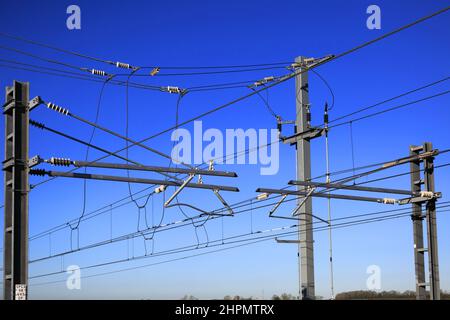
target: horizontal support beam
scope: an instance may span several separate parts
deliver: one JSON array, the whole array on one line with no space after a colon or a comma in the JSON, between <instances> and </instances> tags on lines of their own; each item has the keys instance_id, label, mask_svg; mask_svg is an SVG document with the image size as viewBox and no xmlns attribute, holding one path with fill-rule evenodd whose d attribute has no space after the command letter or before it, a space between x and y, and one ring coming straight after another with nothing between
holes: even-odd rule
<instances>
[{"instance_id":1,"label":"horizontal support beam","mask_svg":"<svg viewBox=\"0 0 450 320\"><path fill-rule=\"evenodd\" d=\"M351 185L347 185L336 183L322 183L318 182L306 181L291 180L288 184L292 185L309 186L318 187L338 189L342 189L362 191L372 192L385 193L397 194L408 195L416 195L415 193L408 190L395 189L385 188L374 187L370 187Z\"/></svg>"},{"instance_id":2,"label":"horizontal support beam","mask_svg":"<svg viewBox=\"0 0 450 320\"><path fill-rule=\"evenodd\" d=\"M293 144L297 142L300 136L303 139L310 140L324 135L326 131L326 129L320 128L311 128L306 131L292 135L287 137L280 137L281 141L284 143L289 144Z\"/></svg>"},{"instance_id":3,"label":"horizontal support beam","mask_svg":"<svg viewBox=\"0 0 450 320\"><path fill-rule=\"evenodd\" d=\"M440 192L436 192L434 193L433 193L432 197L428 197L420 196L409 198L401 199L397 202L401 205L411 204L416 203L426 203L424 202L435 200L442 197L442 193Z\"/></svg>"},{"instance_id":4,"label":"horizontal support beam","mask_svg":"<svg viewBox=\"0 0 450 320\"><path fill-rule=\"evenodd\" d=\"M163 180L140 178L114 176L94 174L82 173L64 172L54 171L34 170L30 170L30 174L39 175L47 175L53 177L80 178L79 179L103 180L106 181L127 182L134 183L149 184L171 186L179 186L183 183L167 180ZM193 183L188 183L185 187L192 188L214 190L228 191L235 192L239 192L239 189L235 187L216 185Z\"/></svg>"},{"instance_id":5,"label":"horizontal support beam","mask_svg":"<svg viewBox=\"0 0 450 320\"><path fill-rule=\"evenodd\" d=\"M275 237L275 241L278 243L289 244L295 244L306 243L306 241L294 240L283 240L276 238ZM313 243L315 242L313 241L312 241Z\"/></svg>"},{"instance_id":6,"label":"horizontal support beam","mask_svg":"<svg viewBox=\"0 0 450 320\"><path fill-rule=\"evenodd\" d=\"M338 194L318 193L312 193L309 195L313 197L328 198L337 199L350 200L361 201L381 203L394 204L396 200L392 201L385 201L388 199L382 198L364 197L360 196L342 195ZM308 196L308 192L277 189L259 188L255 191L258 192L273 194L283 194L301 196ZM389 199L392 200L394 199Z\"/></svg>"},{"instance_id":7,"label":"horizontal support beam","mask_svg":"<svg viewBox=\"0 0 450 320\"><path fill-rule=\"evenodd\" d=\"M163 172L170 173L190 174L199 175L211 176L230 177L237 177L237 174L234 172L221 171L205 170L193 168L194 169L178 168L174 168L155 166L142 165L122 164L111 163L97 162L81 161L73 160L73 165L77 167L91 167L113 169L123 169L139 171Z\"/></svg>"}]
</instances>

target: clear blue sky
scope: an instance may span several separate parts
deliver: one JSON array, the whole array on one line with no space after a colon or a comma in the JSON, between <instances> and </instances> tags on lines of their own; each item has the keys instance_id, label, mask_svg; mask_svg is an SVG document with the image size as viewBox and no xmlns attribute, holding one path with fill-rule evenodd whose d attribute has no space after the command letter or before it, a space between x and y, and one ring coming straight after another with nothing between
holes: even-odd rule
<instances>
[{"instance_id":1,"label":"clear blue sky","mask_svg":"<svg viewBox=\"0 0 450 320\"><path fill-rule=\"evenodd\" d=\"M81 8L81 30L67 30L66 23L68 1L2 1L0 24L1 31L105 59L139 65L181 66L254 64L291 61L298 55L318 57L341 52L448 5L447 1L259 1L137 1L122 3L111 1L75 1ZM296 246L277 244L273 240L251 246L145 268L82 280L82 290L67 290L64 282L38 286L33 284L66 279L64 274L30 281L30 298L172 298L177 299L188 293L200 298L222 298L225 294L264 297L285 292L297 294L298 286ZM449 12L317 69L333 88L336 104L330 115L331 119L447 76L450 69L448 31L450 27ZM366 288L366 268L370 265L381 266L383 290L401 290L414 289L412 226L410 218L398 219L333 231L336 292ZM449 149L449 96L442 97L355 123L353 127L356 166L407 156L409 145L430 141L439 149ZM39 95L93 121L101 84L0 67L0 87L11 84L13 80L30 81L31 96ZM57 179L30 192L30 236L79 216L82 208L82 181ZM176 96L147 90L130 89L130 138L143 138L173 125L175 121ZM241 190L238 194L223 193L229 203L254 197L256 187L282 187L295 176L294 148L283 144L280 148L280 170L277 176L260 176L257 165L222 166L218 168L237 171L240 177L230 181L211 179L206 181L238 185ZM203 119L203 128L275 128L275 122L258 97L253 97ZM30 275L52 272L72 264L83 266L127 257L127 243L120 243L44 262L30 265ZM177 85L182 87L216 83L258 79L266 76L284 74L284 70L267 70L250 73L183 77L162 77L134 79L154 85ZM85 147L33 128L30 133L31 155L84 158ZM180 121L250 92L244 88L188 94L180 106ZM107 86L103 96L99 123L123 134L125 128L125 87ZM265 208L224 220L225 236L289 225L294 221L269 219ZM87 213L128 195L127 185L108 182L88 182ZM330 131L331 171L352 167L349 127L343 126ZM315 233L316 294L329 298L328 261L328 238L325 232ZM438 215L439 253L442 289L450 290L450 216L445 212ZM91 131L89 127L42 108L33 112L32 118L55 128L87 140ZM105 65L0 37L0 44L84 67L118 71ZM295 116L294 82L292 80L270 90L270 101L274 110L288 120ZM56 252L68 249L70 232L66 230L30 243L30 259ZM110 238L109 214L105 214L80 225L80 244L85 245ZM196 243L193 227L186 227L155 236L155 252ZM113 212L113 237L136 231L139 210L132 203ZM323 103L331 98L320 80L311 74L310 90L314 124L321 124ZM391 209L382 205L333 200L332 217ZM211 209L220 205L211 192L187 191L179 199ZM312 176L325 173L324 142L316 139L312 147ZM162 261L172 255L81 271L84 276ZM366 29L366 8L371 4L380 5L382 21L381 30ZM130 157L146 164L168 165L168 161L138 148L131 148ZM427 90L379 107L375 111L447 90L446 82ZM443 192L442 201L448 201L450 170L445 168L436 170L436 189ZM93 142L114 151L125 145L122 141L97 131ZM0 50L0 58L59 68L18 54ZM150 146L169 153L171 148L170 135L166 134L150 142ZM409 176L378 182L377 186L409 188ZM206 224L210 240L221 239L221 223L219 219ZM140 237L131 243L128 256L144 254L143 241ZM183 216L176 207L165 211L164 222L180 220ZM326 201L314 199L314 213L326 217ZM161 196L154 198L154 223L161 217ZM376 176L407 171L407 165ZM436 158L436 164L448 163L448 154ZM152 218L151 200L147 212L150 224ZM41 177L31 177L32 184L41 181ZM199 228L199 236L203 242L206 236ZM102 154L91 150L92 159ZM285 206L283 213L288 214L291 206ZM133 185L133 192L144 187Z\"/></svg>"}]
</instances>

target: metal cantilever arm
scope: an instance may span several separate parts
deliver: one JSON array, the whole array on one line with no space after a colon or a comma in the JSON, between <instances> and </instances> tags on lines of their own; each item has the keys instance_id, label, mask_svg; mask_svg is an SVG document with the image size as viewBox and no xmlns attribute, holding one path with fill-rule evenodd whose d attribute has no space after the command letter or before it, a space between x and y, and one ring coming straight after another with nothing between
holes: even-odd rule
<instances>
[{"instance_id":1,"label":"metal cantilever arm","mask_svg":"<svg viewBox=\"0 0 450 320\"><path fill-rule=\"evenodd\" d=\"M302 201L297 206L293 212L292 211L292 216L296 216L298 211L304 204L311 195L315 190L317 188L311 188L307 193Z\"/></svg>"},{"instance_id":2,"label":"metal cantilever arm","mask_svg":"<svg viewBox=\"0 0 450 320\"><path fill-rule=\"evenodd\" d=\"M394 189L388 188L372 187L347 185L340 183L324 183L309 181L304 181L293 180L289 181L290 186L291 185L309 186L326 188L341 189L372 192L383 193L401 194L408 195L415 195L414 193L408 190Z\"/></svg>"},{"instance_id":3,"label":"metal cantilever arm","mask_svg":"<svg viewBox=\"0 0 450 320\"><path fill-rule=\"evenodd\" d=\"M152 179L129 177L115 176L95 174L66 172L53 171L37 170L33 169L29 171L31 175L39 175L43 176L46 175L54 177L78 178L83 179L88 179L108 181L126 182L135 183L149 184L156 185L175 186L179 186L183 185L179 182L170 180L164 180ZM239 192L238 188L234 187L219 185L206 184L194 183L187 183L184 187L191 188L227 191L235 192Z\"/></svg>"},{"instance_id":4,"label":"metal cantilever arm","mask_svg":"<svg viewBox=\"0 0 450 320\"><path fill-rule=\"evenodd\" d=\"M285 195L282 195L280 199L274 206L270 211L269 213L269 217L271 217L283 202L286 199L287 195L287 194L283 194Z\"/></svg>"},{"instance_id":5,"label":"metal cantilever arm","mask_svg":"<svg viewBox=\"0 0 450 320\"><path fill-rule=\"evenodd\" d=\"M189 182L193 179L195 175L191 174L181 185L171 196L164 204L164 207L170 207L174 205L169 205L185 187L189 185ZM218 191L222 189L216 188L218 189L212 189L215 195L224 206L225 206L229 213L229 217L234 215L234 213L232 209L226 201L221 195ZM198 211L202 212L202 215L211 215L208 212L198 208L191 205L183 204L177 204L179 205L183 205L189 207ZM214 215L218 215L216 214L211 214ZM220 216L224 216L226 215L222 215ZM201 185L203 184L198 184Z\"/></svg>"},{"instance_id":6,"label":"metal cantilever arm","mask_svg":"<svg viewBox=\"0 0 450 320\"><path fill-rule=\"evenodd\" d=\"M294 244L307 243L308 241L292 240L285 239L287 240L280 239L276 237L275 240L277 243L288 244ZM311 242L314 243L314 241Z\"/></svg>"},{"instance_id":7,"label":"metal cantilever arm","mask_svg":"<svg viewBox=\"0 0 450 320\"><path fill-rule=\"evenodd\" d=\"M229 213L229 215L233 216L234 214L233 210L232 209L222 196L220 194L218 189L216 189L215 188L214 193L219 200L227 209Z\"/></svg>"},{"instance_id":8,"label":"metal cantilever arm","mask_svg":"<svg viewBox=\"0 0 450 320\"><path fill-rule=\"evenodd\" d=\"M184 181L179 188L175 190L175 191L168 200L164 203L164 207L168 207L173 200L189 183L194 177L195 176L194 174L190 174L188 178L185 180Z\"/></svg>"},{"instance_id":9,"label":"metal cantilever arm","mask_svg":"<svg viewBox=\"0 0 450 320\"><path fill-rule=\"evenodd\" d=\"M235 172L221 171L215 171L205 170L194 168L190 169L182 168L174 168L154 166L140 165L124 164L108 163L100 162L78 161L73 161L73 165L77 167L93 167L113 169L124 169L142 171L165 172L172 173L191 174L208 175L212 176L229 177L237 177L237 174Z\"/></svg>"},{"instance_id":10,"label":"metal cantilever arm","mask_svg":"<svg viewBox=\"0 0 450 320\"><path fill-rule=\"evenodd\" d=\"M381 198L367 197L355 196L336 194L326 194L318 192L314 193L314 192L309 196L315 197L328 198L348 200L362 201L389 204L394 204L398 202L398 200L387 198ZM306 196L307 194L306 192L300 191L283 190L277 189L262 188L258 188L255 192L259 192L271 194L284 194L302 196Z\"/></svg>"}]
</instances>

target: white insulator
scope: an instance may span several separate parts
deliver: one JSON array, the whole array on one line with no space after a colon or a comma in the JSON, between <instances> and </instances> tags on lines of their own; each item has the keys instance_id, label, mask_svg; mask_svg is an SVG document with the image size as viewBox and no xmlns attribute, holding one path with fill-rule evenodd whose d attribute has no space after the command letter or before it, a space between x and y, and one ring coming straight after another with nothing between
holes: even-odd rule
<instances>
[{"instance_id":1,"label":"white insulator","mask_svg":"<svg viewBox=\"0 0 450 320\"><path fill-rule=\"evenodd\" d=\"M179 87L169 86L167 86L166 91L170 93L181 93L181 91Z\"/></svg>"},{"instance_id":2,"label":"white insulator","mask_svg":"<svg viewBox=\"0 0 450 320\"><path fill-rule=\"evenodd\" d=\"M208 170L210 171L214 171L214 162L215 161L211 160L209 162Z\"/></svg>"},{"instance_id":3,"label":"white insulator","mask_svg":"<svg viewBox=\"0 0 450 320\"><path fill-rule=\"evenodd\" d=\"M155 193L159 193L164 192L167 187L166 185L160 185L159 187L155 188Z\"/></svg>"},{"instance_id":4,"label":"white insulator","mask_svg":"<svg viewBox=\"0 0 450 320\"><path fill-rule=\"evenodd\" d=\"M131 68L130 64L120 62L116 62L116 67L121 68L128 69L132 69L132 66Z\"/></svg>"},{"instance_id":5,"label":"white insulator","mask_svg":"<svg viewBox=\"0 0 450 320\"><path fill-rule=\"evenodd\" d=\"M63 108L53 103L49 102L48 101L47 106L48 108L55 111L65 115L68 115L69 113L68 109Z\"/></svg>"},{"instance_id":6,"label":"white insulator","mask_svg":"<svg viewBox=\"0 0 450 320\"><path fill-rule=\"evenodd\" d=\"M94 75L105 76L107 75L105 71L96 69L91 69L91 73Z\"/></svg>"},{"instance_id":7,"label":"white insulator","mask_svg":"<svg viewBox=\"0 0 450 320\"><path fill-rule=\"evenodd\" d=\"M432 198L434 195L434 193L430 191L421 191L420 194L421 197Z\"/></svg>"},{"instance_id":8,"label":"white insulator","mask_svg":"<svg viewBox=\"0 0 450 320\"><path fill-rule=\"evenodd\" d=\"M256 198L258 200L262 200L268 198L269 194L267 193L263 193L259 194Z\"/></svg>"},{"instance_id":9,"label":"white insulator","mask_svg":"<svg viewBox=\"0 0 450 320\"><path fill-rule=\"evenodd\" d=\"M316 58L307 58L303 60L304 65L305 64L309 64L312 63L316 61Z\"/></svg>"},{"instance_id":10,"label":"white insulator","mask_svg":"<svg viewBox=\"0 0 450 320\"><path fill-rule=\"evenodd\" d=\"M275 77L273 76L267 76L269 77L265 77L261 80L256 81L253 86L257 87L272 81L274 81Z\"/></svg>"},{"instance_id":11,"label":"white insulator","mask_svg":"<svg viewBox=\"0 0 450 320\"><path fill-rule=\"evenodd\" d=\"M390 198L383 198L383 203L386 204L394 204L396 203L396 199Z\"/></svg>"},{"instance_id":12,"label":"white insulator","mask_svg":"<svg viewBox=\"0 0 450 320\"><path fill-rule=\"evenodd\" d=\"M70 166L72 162L69 158L61 158L51 157L49 163L53 165L60 166Z\"/></svg>"}]
</instances>

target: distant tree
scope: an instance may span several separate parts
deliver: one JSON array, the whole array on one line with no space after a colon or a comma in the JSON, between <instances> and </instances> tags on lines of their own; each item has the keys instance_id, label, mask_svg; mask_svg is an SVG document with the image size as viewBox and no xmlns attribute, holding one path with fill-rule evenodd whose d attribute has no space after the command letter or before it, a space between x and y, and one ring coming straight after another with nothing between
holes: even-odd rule
<instances>
[{"instance_id":1,"label":"distant tree","mask_svg":"<svg viewBox=\"0 0 450 320\"><path fill-rule=\"evenodd\" d=\"M198 300L198 298L194 297L196 296L190 295L184 295L182 299L180 300Z\"/></svg>"},{"instance_id":2,"label":"distant tree","mask_svg":"<svg viewBox=\"0 0 450 320\"><path fill-rule=\"evenodd\" d=\"M280 300L294 300L294 296L290 294L286 293L282 293L284 294L281 294L280 298L282 299Z\"/></svg>"},{"instance_id":3,"label":"distant tree","mask_svg":"<svg viewBox=\"0 0 450 320\"><path fill-rule=\"evenodd\" d=\"M232 297L230 295L226 295L224 298L224 300L232 300Z\"/></svg>"},{"instance_id":4,"label":"distant tree","mask_svg":"<svg viewBox=\"0 0 450 320\"><path fill-rule=\"evenodd\" d=\"M336 295L336 299L339 300L365 299L387 299L408 300L413 300L417 297L415 291L408 290L403 292L393 290L377 292L373 291L366 291L361 290L357 291L342 292ZM441 290L441 299L444 300L450 299L450 293ZM429 298L429 292L426 292L427 298Z\"/></svg>"},{"instance_id":5,"label":"distant tree","mask_svg":"<svg viewBox=\"0 0 450 320\"><path fill-rule=\"evenodd\" d=\"M281 300L281 298L277 295L273 295L272 298L272 300Z\"/></svg>"}]
</instances>

